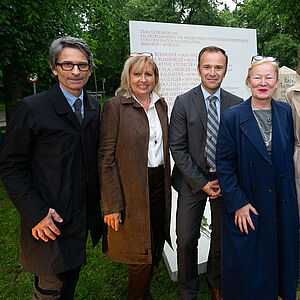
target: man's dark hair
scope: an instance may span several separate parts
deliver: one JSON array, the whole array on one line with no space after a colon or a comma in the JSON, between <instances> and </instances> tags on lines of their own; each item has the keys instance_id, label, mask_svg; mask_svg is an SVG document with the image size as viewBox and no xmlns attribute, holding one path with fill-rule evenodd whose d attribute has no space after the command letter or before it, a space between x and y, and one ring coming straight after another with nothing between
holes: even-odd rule
<instances>
[{"instance_id":1,"label":"man's dark hair","mask_svg":"<svg viewBox=\"0 0 300 300\"><path fill-rule=\"evenodd\" d=\"M220 52L225 56L226 62L226 69L227 71L228 60L228 56L226 54L225 50L224 50L221 48L214 46L206 46L208 47L204 47L200 52L198 56L198 68L200 68L200 59L202 55L206 52Z\"/></svg>"}]
</instances>

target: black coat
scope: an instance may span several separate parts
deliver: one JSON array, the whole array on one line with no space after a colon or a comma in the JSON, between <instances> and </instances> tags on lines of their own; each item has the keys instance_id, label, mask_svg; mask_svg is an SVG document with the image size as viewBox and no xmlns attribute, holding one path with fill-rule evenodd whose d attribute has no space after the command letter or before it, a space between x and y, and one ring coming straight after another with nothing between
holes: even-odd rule
<instances>
[{"instance_id":1,"label":"black coat","mask_svg":"<svg viewBox=\"0 0 300 300\"><path fill-rule=\"evenodd\" d=\"M99 129L100 106L98 101L84 93L84 116L82 128L70 106L59 88L58 83L48 90L39 94L25 98L17 104L8 126L0 160L0 175L11 199L21 216L20 235L20 262L28 271L36 275L57 274L81 265L85 262L85 248L87 232L89 229L94 246L99 240L102 233L102 225L97 166L97 156ZM34 238L31 233L31 229L35 226L47 215L49 208L54 208L63 219L62 223L57 225L61 232L55 241L50 240L46 242Z\"/></svg>"}]
</instances>

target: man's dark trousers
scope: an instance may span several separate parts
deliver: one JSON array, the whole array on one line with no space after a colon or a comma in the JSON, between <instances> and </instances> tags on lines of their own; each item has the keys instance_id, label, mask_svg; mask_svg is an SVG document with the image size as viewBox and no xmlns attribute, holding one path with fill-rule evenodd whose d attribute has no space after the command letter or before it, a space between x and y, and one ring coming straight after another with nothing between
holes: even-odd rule
<instances>
[{"instance_id":1,"label":"man's dark trousers","mask_svg":"<svg viewBox=\"0 0 300 300\"><path fill-rule=\"evenodd\" d=\"M199 291L198 268L198 240L200 237L200 227L207 200L207 194L201 191L191 196L178 195L178 200L176 225L177 241L177 260L180 271L178 274L178 283L184 299L197 299L198 289ZM210 200L212 233L211 235L210 248L207 266L207 276L209 284L214 288L221 288L221 219L222 197ZM215 173L207 175L209 181L216 179Z\"/></svg>"}]
</instances>

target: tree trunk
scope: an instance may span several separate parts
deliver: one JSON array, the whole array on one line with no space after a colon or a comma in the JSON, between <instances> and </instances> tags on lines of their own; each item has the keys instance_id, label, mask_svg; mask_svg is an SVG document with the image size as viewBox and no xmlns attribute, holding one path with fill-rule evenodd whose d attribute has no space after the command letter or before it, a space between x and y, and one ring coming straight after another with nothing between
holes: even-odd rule
<instances>
[{"instance_id":1,"label":"tree trunk","mask_svg":"<svg viewBox=\"0 0 300 300\"><path fill-rule=\"evenodd\" d=\"M22 90L21 85L19 79L19 75L17 71L15 71L19 69L13 67L12 65L8 65L8 66L3 67L2 71L3 75L3 79L5 98L6 123L7 124L9 120L11 114L15 106L16 102L22 98Z\"/></svg>"}]
</instances>

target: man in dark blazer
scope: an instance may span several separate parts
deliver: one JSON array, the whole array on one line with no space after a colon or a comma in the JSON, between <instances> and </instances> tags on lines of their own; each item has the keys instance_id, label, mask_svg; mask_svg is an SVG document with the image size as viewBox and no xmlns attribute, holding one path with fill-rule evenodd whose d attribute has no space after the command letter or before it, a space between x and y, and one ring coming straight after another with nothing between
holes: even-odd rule
<instances>
[{"instance_id":1,"label":"man in dark blazer","mask_svg":"<svg viewBox=\"0 0 300 300\"><path fill-rule=\"evenodd\" d=\"M20 261L24 268L35 275L33 299L73 299L81 265L86 262L85 248L88 230L95 246L102 235L102 221L100 209L98 176L97 171L97 156L99 129L100 106L97 100L87 95L83 88L90 76L93 64L93 55L84 40L70 37L63 37L53 41L50 48L50 66L58 81L52 88L39 94L27 97L18 102L8 125L0 161L0 175L10 197L20 214Z\"/></svg>"},{"instance_id":2,"label":"man in dark blazer","mask_svg":"<svg viewBox=\"0 0 300 300\"><path fill-rule=\"evenodd\" d=\"M208 113L211 98L215 95L213 103L216 113L215 118L217 119L216 134L221 113L228 108L242 102L242 99L220 88L223 79L226 73L228 58L224 50L213 46L202 48L199 54L198 61L198 71L201 78L201 84L184 94L177 97L172 111L169 129L169 144L175 164L172 175L172 185L178 193L178 199L176 229L177 241L178 282L182 299L187 300L196 299L199 289L197 259L198 255L197 247L200 236L200 226L207 198L210 198L212 229L207 271L208 281L213 293L214 300L222 300L221 289L221 212L222 200L215 169L215 148L211 154L212 162L208 163L206 147L207 141L213 139L209 131L207 135Z\"/></svg>"}]
</instances>

